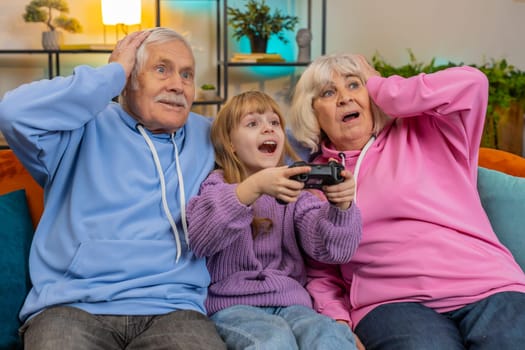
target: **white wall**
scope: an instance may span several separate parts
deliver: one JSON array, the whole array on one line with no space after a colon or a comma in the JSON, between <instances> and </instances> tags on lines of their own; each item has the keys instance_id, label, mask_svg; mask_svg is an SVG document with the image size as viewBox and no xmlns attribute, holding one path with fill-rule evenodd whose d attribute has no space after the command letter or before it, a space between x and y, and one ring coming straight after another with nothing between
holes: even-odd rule
<instances>
[{"instance_id":1,"label":"white wall","mask_svg":"<svg viewBox=\"0 0 525 350\"><path fill-rule=\"evenodd\" d=\"M362 53L370 58L377 50L387 61L397 65L406 63L408 59L406 49L410 47L418 59L427 62L433 57L448 61L480 64L491 58L505 58L520 69L525 69L525 0L327 0L329 4L328 51L349 51Z\"/></svg>"}]
</instances>

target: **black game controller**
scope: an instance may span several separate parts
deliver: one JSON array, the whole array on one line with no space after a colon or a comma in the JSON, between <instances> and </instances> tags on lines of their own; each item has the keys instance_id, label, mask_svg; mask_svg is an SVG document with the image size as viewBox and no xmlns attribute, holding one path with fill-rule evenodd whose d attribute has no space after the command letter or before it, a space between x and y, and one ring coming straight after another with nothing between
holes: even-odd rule
<instances>
[{"instance_id":1,"label":"black game controller","mask_svg":"<svg viewBox=\"0 0 525 350\"><path fill-rule=\"evenodd\" d=\"M337 162L331 161L327 164L309 164L299 160L288 167L311 166L311 172L299 174L291 177L291 179L302 182L305 184L304 188L322 189L323 186L328 185L332 185L340 183L344 181L344 179L341 175L341 171L344 170L344 166ZM286 204L284 200L277 199L278 204Z\"/></svg>"},{"instance_id":2,"label":"black game controller","mask_svg":"<svg viewBox=\"0 0 525 350\"><path fill-rule=\"evenodd\" d=\"M341 171L344 170L343 165L335 161L331 161L327 164L309 164L301 161L293 163L290 167L307 166L311 167L311 172L299 174L291 177L291 179L305 183L305 188L321 189L324 185L332 185L340 183L344 181L344 179L341 175Z\"/></svg>"}]
</instances>

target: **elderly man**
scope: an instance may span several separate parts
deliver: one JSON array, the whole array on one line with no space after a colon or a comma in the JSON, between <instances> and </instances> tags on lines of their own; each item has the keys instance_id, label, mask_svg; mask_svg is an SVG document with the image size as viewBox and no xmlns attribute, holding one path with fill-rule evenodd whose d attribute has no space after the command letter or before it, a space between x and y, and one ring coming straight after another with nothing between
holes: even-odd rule
<instances>
[{"instance_id":1,"label":"elderly man","mask_svg":"<svg viewBox=\"0 0 525 350\"><path fill-rule=\"evenodd\" d=\"M188 250L185 215L187 199L196 194L200 184L214 166L213 152L209 139L209 120L190 112L195 92L194 79L195 61L190 45L177 33L163 27L130 34L119 42L109 59L109 64L98 68L78 66L73 75L24 85L6 94L0 105L0 127L9 145L45 191L45 209L33 240L30 257L30 271L33 286L20 313L21 320L25 322L21 329L26 349L221 349L225 347L203 306L209 279L204 259L198 259ZM120 104L111 100L120 94Z\"/></svg>"}]
</instances>

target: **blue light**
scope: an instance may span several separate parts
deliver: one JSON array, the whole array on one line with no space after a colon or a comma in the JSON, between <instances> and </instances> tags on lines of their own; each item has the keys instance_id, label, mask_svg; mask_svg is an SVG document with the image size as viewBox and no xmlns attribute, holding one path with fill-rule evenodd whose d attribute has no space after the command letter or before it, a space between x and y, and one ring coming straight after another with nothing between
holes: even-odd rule
<instances>
[{"instance_id":1,"label":"blue light","mask_svg":"<svg viewBox=\"0 0 525 350\"><path fill-rule=\"evenodd\" d=\"M271 36L268 42L267 53L278 53L288 62L292 62L296 60L295 53L293 49L293 44L295 41L294 33L288 32L284 34L288 40L288 44L281 41L274 35ZM276 77L288 75L294 73L297 67L289 66L248 66L242 69L245 69L256 75L260 75L268 77ZM245 53L250 53L251 51L249 39L246 37L242 37L238 43L238 52Z\"/></svg>"},{"instance_id":2,"label":"blue light","mask_svg":"<svg viewBox=\"0 0 525 350\"><path fill-rule=\"evenodd\" d=\"M193 0L189 1L189 0L184 1L184 0L178 1L161 1L162 5L175 10L179 10L179 12L182 8L184 12L201 12L202 10L206 10L210 8L210 6L214 6L216 5L208 0Z\"/></svg>"}]
</instances>

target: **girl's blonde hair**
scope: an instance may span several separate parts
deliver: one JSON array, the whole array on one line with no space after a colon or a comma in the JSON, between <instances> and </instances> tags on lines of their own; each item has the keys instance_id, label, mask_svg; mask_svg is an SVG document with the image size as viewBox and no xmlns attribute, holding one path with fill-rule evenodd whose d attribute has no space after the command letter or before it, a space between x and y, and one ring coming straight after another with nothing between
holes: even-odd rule
<instances>
[{"instance_id":1,"label":"girl's blonde hair","mask_svg":"<svg viewBox=\"0 0 525 350\"><path fill-rule=\"evenodd\" d=\"M217 167L223 170L224 174L224 178L227 183L238 183L242 181L247 177L247 173L246 169L231 147L231 132L239 126L242 117L249 113L264 113L270 110L278 115L282 129L286 136L285 121L278 105L273 98L261 91L248 91L239 94L233 97L223 105L213 123L211 129L211 140L214 148ZM295 152L290 145L285 136L284 150L278 165L284 165L287 158L295 161L299 159Z\"/></svg>"},{"instance_id":2,"label":"girl's blonde hair","mask_svg":"<svg viewBox=\"0 0 525 350\"><path fill-rule=\"evenodd\" d=\"M220 169L222 169L224 178L227 183L241 183L247 176L246 168L231 147L231 132L237 128L240 124L242 117L249 113L264 113L270 110L279 116L281 127L286 136L285 121L279 107L275 100L265 93L258 91L249 91L238 94L225 103L212 123L211 132L211 140L214 148L216 165ZM254 239L258 234L270 231L273 225L272 219L266 218L254 217L251 224L252 232ZM290 145L285 136L283 152L278 165L284 165L287 158L295 161L300 159Z\"/></svg>"},{"instance_id":3,"label":"girl's blonde hair","mask_svg":"<svg viewBox=\"0 0 525 350\"><path fill-rule=\"evenodd\" d=\"M321 129L313 109L313 102L315 98L319 96L324 87L331 82L334 73L344 76L351 75L358 77L364 85L366 82L365 77L356 55L351 54L340 53L321 56L314 60L305 70L296 84L289 115L289 120L292 133L295 139L300 143L310 149L311 154L317 152L321 142L325 140L327 136ZM376 134L380 132L390 118L370 99L373 118L373 128L372 133Z\"/></svg>"}]
</instances>

